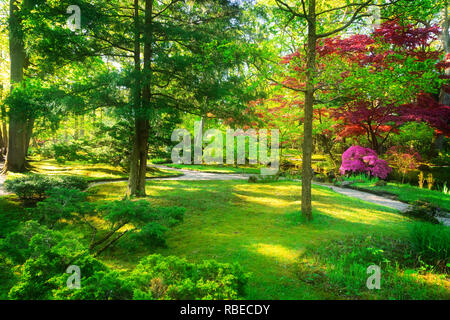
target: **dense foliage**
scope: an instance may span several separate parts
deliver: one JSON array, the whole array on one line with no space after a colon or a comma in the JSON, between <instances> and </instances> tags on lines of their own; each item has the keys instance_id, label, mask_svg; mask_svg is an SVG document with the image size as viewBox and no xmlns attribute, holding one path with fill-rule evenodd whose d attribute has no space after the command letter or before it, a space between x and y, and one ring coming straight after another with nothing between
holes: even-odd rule
<instances>
[{"instance_id":1,"label":"dense foliage","mask_svg":"<svg viewBox=\"0 0 450 320\"><path fill-rule=\"evenodd\" d=\"M5 189L10 192L16 193L21 199L41 199L45 197L47 191L56 188L61 188L81 190L85 190L88 186L88 182L83 177L71 176L52 176L37 174L30 174L11 179L5 181Z\"/></svg>"},{"instance_id":2,"label":"dense foliage","mask_svg":"<svg viewBox=\"0 0 450 320\"><path fill-rule=\"evenodd\" d=\"M343 174L350 173L366 173L370 175L384 179L385 179L393 168L390 168L385 160L379 159L375 151L370 149L359 146L352 146L342 154L342 164L339 171Z\"/></svg>"},{"instance_id":3,"label":"dense foliage","mask_svg":"<svg viewBox=\"0 0 450 320\"><path fill-rule=\"evenodd\" d=\"M1 254L0 276L5 279L12 274L7 265L16 266L16 271L20 275L16 278L12 277L7 279L10 289L7 297L11 299L29 300L44 299L77 299L100 300L135 299L235 299L243 296L247 278L239 266L219 263L212 260L197 264L189 263L185 260L174 257L165 257L158 255L151 255L142 259L134 271L129 274L112 270L104 264L86 252L86 248L75 236L69 237L59 232L50 230L34 222L29 221L17 231L13 233L5 239L0 240ZM70 289L67 284L70 276L66 271L70 265L79 267L81 272L80 289Z\"/></svg>"}]
</instances>

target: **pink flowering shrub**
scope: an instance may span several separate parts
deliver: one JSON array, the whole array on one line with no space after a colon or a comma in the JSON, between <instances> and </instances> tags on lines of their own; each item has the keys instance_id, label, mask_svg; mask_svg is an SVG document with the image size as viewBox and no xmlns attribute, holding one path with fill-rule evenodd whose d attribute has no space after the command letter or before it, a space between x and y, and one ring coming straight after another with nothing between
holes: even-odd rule
<instances>
[{"instance_id":1,"label":"pink flowering shrub","mask_svg":"<svg viewBox=\"0 0 450 320\"><path fill-rule=\"evenodd\" d=\"M385 160L379 159L377 153L373 150L369 148L365 148L360 146L353 146L348 149L342 154L342 164L340 168L341 174L354 173L364 173L383 179L385 179L392 170L389 166Z\"/></svg>"}]
</instances>

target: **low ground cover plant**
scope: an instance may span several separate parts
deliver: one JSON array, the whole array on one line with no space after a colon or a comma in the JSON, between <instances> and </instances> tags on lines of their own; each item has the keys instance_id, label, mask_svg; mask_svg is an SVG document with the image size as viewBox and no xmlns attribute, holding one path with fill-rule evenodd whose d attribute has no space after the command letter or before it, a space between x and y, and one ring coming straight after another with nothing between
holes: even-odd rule
<instances>
[{"instance_id":1,"label":"low ground cover plant","mask_svg":"<svg viewBox=\"0 0 450 320\"><path fill-rule=\"evenodd\" d=\"M83 190L87 189L88 183L85 178L74 176L55 176L36 174L28 174L23 176L6 180L5 183L5 189L9 192L15 193L21 200L42 199L46 197L46 192L54 188L61 188Z\"/></svg>"}]
</instances>

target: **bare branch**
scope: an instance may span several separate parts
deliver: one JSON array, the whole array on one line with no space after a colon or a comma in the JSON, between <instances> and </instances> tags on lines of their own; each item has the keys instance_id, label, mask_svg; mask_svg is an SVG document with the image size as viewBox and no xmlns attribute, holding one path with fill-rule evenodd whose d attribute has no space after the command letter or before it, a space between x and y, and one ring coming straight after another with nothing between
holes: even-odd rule
<instances>
[{"instance_id":1,"label":"bare branch","mask_svg":"<svg viewBox=\"0 0 450 320\"><path fill-rule=\"evenodd\" d=\"M317 35L317 38L324 38L340 32L348 28L353 22L362 17L366 16L370 16L371 15L364 14L360 14L363 9L367 8L371 4L373 0L369 0L362 4L361 5L361 6L357 8L351 18L342 26L332 31Z\"/></svg>"},{"instance_id":2,"label":"bare branch","mask_svg":"<svg viewBox=\"0 0 450 320\"><path fill-rule=\"evenodd\" d=\"M279 8L284 11L291 13L294 17L298 17L306 19L309 21L309 19L306 13L306 10L304 4L304 0L302 0L304 14L302 14L298 12L293 10L289 5L284 2L280 0L276 0L276 2Z\"/></svg>"}]
</instances>

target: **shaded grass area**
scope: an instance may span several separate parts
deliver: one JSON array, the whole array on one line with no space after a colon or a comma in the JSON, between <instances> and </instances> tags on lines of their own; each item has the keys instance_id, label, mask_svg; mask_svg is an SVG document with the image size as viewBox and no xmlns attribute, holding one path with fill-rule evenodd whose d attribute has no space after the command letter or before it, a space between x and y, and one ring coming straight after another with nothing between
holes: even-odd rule
<instances>
[{"instance_id":1,"label":"shaded grass area","mask_svg":"<svg viewBox=\"0 0 450 320\"><path fill-rule=\"evenodd\" d=\"M63 164L58 163L56 160L50 160L30 161L30 172L39 174L58 175L70 175L83 177L89 182L109 180L119 180L128 178L128 174L122 167L109 165L110 164L92 164L75 161L68 161ZM149 167L147 171L147 178L156 177L161 177L179 175L178 172ZM9 175L13 176L15 175L10 173Z\"/></svg>"},{"instance_id":2,"label":"shaded grass area","mask_svg":"<svg viewBox=\"0 0 450 320\"><path fill-rule=\"evenodd\" d=\"M232 165L198 165L192 164L194 165L178 164L165 164L165 166L180 169L185 169L212 173L231 174L260 174L260 166L242 166L236 167Z\"/></svg>"},{"instance_id":3,"label":"shaded grass area","mask_svg":"<svg viewBox=\"0 0 450 320\"><path fill-rule=\"evenodd\" d=\"M0 238L4 238L7 234L14 230L20 223L26 219L25 211L21 203L16 196L0 196Z\"/></svg>"},{"instance_id":4,"label":"shaded grass area","mask_svg":"<svg viewBox=\"0 0 450 320\"><path fill-rule=\"evenodd\" d=\"M345 299L385 299L389 300L432 299L450 299L450 282L446 271L433 270L431 273L416 257L407 240L401 238L397 239L375 235L364 236L348 236L341 239L333 240L322 246L310 248L307 254L298 262L298 277L316 286L332 292ZM368 272L367 267L379 268L380 280L376 288L368 290L367 285L376 285L376 280L370 279L366 283L359 279L364 279L373 274L373 269Z\"/></svg>"},{"instance_id":5,"label":"shaded grass area","mask_svg":"<svg viewBox=\"0 0 450 320\"><path fill-rule=\"evenodd\" d=\"M251 184L239 181L151 181L147 185L148 200L157 205L175 205L187 208L184 222L168 232L168 248L156 250L160 254L181 256L193 261L200 261L204 259L215 259L221 262L237 262L252 274L248 288L247 299L329 299L354 298L354 295L348 295L343 288L345 282L335 280L336 286L330 288L329 281L310 281L310 275L299 272L299 262L305 260L332 275L333 261L324 260L328 255L326 249L316 253L313 248L325 248L334 241L351 237L359 237L363 238L374 235L391 239L401 239L407 237L410 219L398 214L393 210L337 194L326 188L313 186L313 201L315 220L310 224L304 224L299 218L301 187L299 183L285 181L267 184ZM124 250L114 250L106 253L103 258L106 263L113 267L126 270L132 268L138 259L150 252L131 253ZM125 191L126 186L123 182L93 187L90 191L92 201L111 200L120 199ZM365 286L367 275L362 275L360 271L352 278L355 283L355 287L363 293L355 296L375 299L386 298L377 291L369 291ZM429 293L420 296L442 298L442 293L434 295L437 287L446 289L439 281L431 277L429 288L422 288ZM411 294L399 292L398 297L407 297ZM415 286L405 286L405 290L416 290ZM417 281L417 277L404 281ZM395 286L400 292L403 286ZM402 270L391 272L399 272L400 280ZM365 266L369 261L360 264Z\"/></svg>"},{"instance_id":6,"label":"shaded grass area","mask_svg":"<svg viewBox=\"0 0 450 320\"><path fill-rule=\"evenodd\" d=\"M450 195L445 194L442 192L434 190L430 190L413 186L407 184L403 184L389 183L384 186L377 186L372 182L357 182L351 185L358 188L369 190L372 191L387 192L396 195L400 201L403 201L409 203L414 204L415 201L420 201L429 203L447 211L450 211Z\"/></svg>"}]
</instances>

